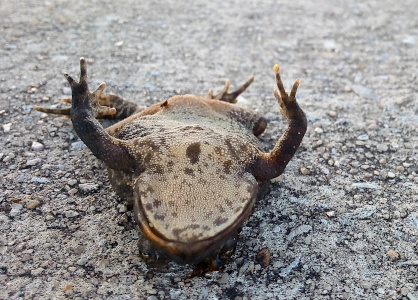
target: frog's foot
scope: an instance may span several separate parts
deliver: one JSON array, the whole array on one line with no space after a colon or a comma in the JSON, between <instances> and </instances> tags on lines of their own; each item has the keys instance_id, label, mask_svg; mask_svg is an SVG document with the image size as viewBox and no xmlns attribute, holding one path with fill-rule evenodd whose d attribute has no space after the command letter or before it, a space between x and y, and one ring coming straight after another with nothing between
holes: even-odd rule
<instances>
[{"instance_id":1,"label":"frog's foot","mask_svg":"<svg viewBox=\"0 0 418 300\"><path fill-rule=\"evenodd\" d=\"M218 94L214 95L213 96L213 91L214 90L210 89L206 98L219 100L231 103L236 103L237 101L236 97L237 98L240 94L244 92L253 81L255 76L251 76L248 81L235 91L228 94L228 90L230 85L230 81L226 80L224 87Z\"/></svg>"},{"instance_id":2,"label":"frog's foot","mask_svg":"<svg viewBox=\"0 0 418 300\"><path fill-rule=\"evenodd\" d=\"M277 64L273 67L276 72L276 78L277 88L274 88L274 95L277 100L279 104L281 113L286 119L290 120L294 118L296 113L299 114L300 110L296 102L296 94L298 87L300 83L300 79L296 80L291 90L290 95L285 91L281 78L280 73L280 68Z\"/></svg>"},{"instance_id":3,"label":"frog's foot","mask_svg":"<svg viewBox=\"0 0 418 300\"><path fill-rule=\"evenodd\" d=\"M116 114L116 109L108 106L110 96L103 93L106 86L104 82L100 84L98 88L92 93L88 92L87 77L87 63L83 57L80 61L81 72L80 81L78 84L69 74L64 74L71 86L72 90L73 98L77 97L78 101L74 104L72 98L61 99L63 103L71 104L71 107L62 109L56 109L33 106L35 110L42 112L66 116L70 118L71 110L77 108L77 106L84 107L91 107L93 110L93 115L97 118L103 118L103 117Z\"/></svg>"}]
</instances>

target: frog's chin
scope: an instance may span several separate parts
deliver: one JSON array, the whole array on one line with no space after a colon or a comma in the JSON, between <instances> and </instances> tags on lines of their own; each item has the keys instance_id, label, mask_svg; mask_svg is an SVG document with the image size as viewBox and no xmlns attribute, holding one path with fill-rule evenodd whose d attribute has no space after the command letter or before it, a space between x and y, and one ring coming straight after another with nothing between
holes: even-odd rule
<instances>
[{"instance_id":1,"label":"frog's chin","mask_svg":"<svg viewBox=\"0 0 418 300\"><path fill-rule=\"evenodd\" d=\"M207 258L217 256L219 251L232 235L236 233L251 213L256 199L256 194L247 204L243 212L235 221L232 225L226 228L212 237L201 240L192 240L188 242L184 242L169 240L165 239L156 229L153 225L146 217L142 207L138 200L134 204L134 212L137 223L138 223L145 238L150 241L162 258L171 260L181 264L198 264Z\"/></svg>"}]
</instances>

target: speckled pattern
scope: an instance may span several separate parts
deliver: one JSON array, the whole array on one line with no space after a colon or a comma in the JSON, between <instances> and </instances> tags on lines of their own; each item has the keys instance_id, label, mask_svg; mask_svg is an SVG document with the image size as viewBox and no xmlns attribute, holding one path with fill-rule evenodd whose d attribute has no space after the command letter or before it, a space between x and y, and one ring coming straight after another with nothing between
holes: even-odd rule
<instances>
[{"instance_id":1,"label":"speckled pattern","mask_svg":"<svg viewBox=\"0 0 418 300\"><path fill-rule=\"evenodd\" d=\"M146 170L135 182L139 189L141 205L152 227L167 239L183 242L194 242L211 237L231 225L249 204L254 202L257 186L255 178L245 169L256 157L259 151L258 142L252 132L253 125L261 117L255 113L227 103L195 96L178 96L168 100L166 105L157 113L139 117L120 129L116 137L123 140L128 140L146 137L146 142L138 142L132 152L138 153Z\"/></svg>"}]
</instances>

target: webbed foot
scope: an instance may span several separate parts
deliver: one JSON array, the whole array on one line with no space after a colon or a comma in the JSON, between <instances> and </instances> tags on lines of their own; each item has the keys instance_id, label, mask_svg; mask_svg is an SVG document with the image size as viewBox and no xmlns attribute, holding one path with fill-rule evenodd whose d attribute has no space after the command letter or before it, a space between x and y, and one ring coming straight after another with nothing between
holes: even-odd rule
<instances>
[{"instance_id":1,"label":"webbed foot","mask_svg":"<svg viewBox=\"0 0 418 300\"><path fill-rule=\"evenodd\" d=\"M244 92L253 81L255 76L251 76L242 86L235 91L228 94L228 90L230 85L230 81L226 80L224 87L218 94L214 95L213 94L213 89L209 90L207 97L206 98L219 100L231 103L236 103L237 101L236 97L237 98L240 94Z\"/></svg>"}]
</instances>

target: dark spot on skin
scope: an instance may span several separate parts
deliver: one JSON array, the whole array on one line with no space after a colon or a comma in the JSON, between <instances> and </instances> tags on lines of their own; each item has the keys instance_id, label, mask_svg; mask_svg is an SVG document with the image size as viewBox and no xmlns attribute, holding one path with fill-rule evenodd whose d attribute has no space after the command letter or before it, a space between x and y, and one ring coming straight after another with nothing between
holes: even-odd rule
<instances>
[{"instance_id":1,"label":"dark spot on skin","mask_svg":"<svg viewBox=\"0 0 418 300\"><path fill-rule=\"evenodd\" d=\"M234 211L234 213L237 213L241 211L241 207L237 207Z\"/></svg>"},{"instance_id":2,"label":"dark spot on skin","mask_svg":"<svg viewBox=\"0 0 418 300\"><path fill-rule=\"evenodd\" d=\"M161 220L162 222L165 218L165 216L161 214L155 214L154 217L156 220Z\"/></svg>"},{"instance_id":3,"label":"dark spot on skin","mask_svg":"<svg viewBox=\"0 0 418 300\"><path fill-rule=\"evenodd\" d=\"M210 230L210 227L206 225L202 227L203 230L208 231Z\"/></svg>"},{"instance_id":4,"label":"dark spot on skin","mask_svg":"<svg viewBox=\"0 0 418 300\"><path fill-rule=\"evenodd\" d=\"M240 147L241 152L243 153L247 153L248 151L248 146L244 144L241 144Z\"/></svg>"},{"instance_id":5,"label":"dark spot on skin","mask_svg":"<svg viewBox=\"0 0 418 300\"><path fill-rule=\"evenodd\" d=\"M167 167L168 172L172 172L174 164L174 162L172 161L168 161L166 165L166 169Z\"/></svg>"},{"instance_id":6,"label":"dark spot on skin","mask_svg":"<svg viewBox=\"0 0 418 300\"><path fill-rule=\"evenodd\" d=\"M154 208L153 207L151 203L147 203L145 206L146 210L150 211Z\"/></svg>"},{"instance_id":7,"label":"dark spot on skin","mask_svg":"<svg viewBox=\"0 0 418 300\"><path fill-rule=\"evenodd\" d=\"M189 228L194 229L200 228L200 225L198 224L192 224L188 226Z\"/></svg>"},{"instance_id":8,"label":"dark spot on skin","mask_svg":"<svg viewBox=\"0 0 418 300\"><path fill-rule=\"evenodd\" d=\"M226 200L225 203L229 206L227 207L232 208L233 202L230 200Z\"/></svg>"},{"instance_id":9,"label":"dark spot on skin","mask_svg":"<svg viewBox=\"0 0 418 300\"><path fill-rule=\"evenodd\" d=\"M231 156L232 157L236 160L239 160L239 154L236 150L235 147L234 147L229 139L225 139L225 143L227 146Z\"/></svg>"},{"instance_id":10,"label":"dark spot on skin","mask_svg":"<svg viewBox=\"0 0 418 300\"><path fill-rule=\"evenodd\" d=\"M187 147L186 152L187 157L189 158L191 163L194 164L198 162L199 160L199 156L201 152L200 143L198 142L194 143L193 143Z\"/></svg>"},{"instance_id":11,"label":"dark spot on skin","mask_svg":"<svg viewBox=\"0 0 418 300\"><path fill-rule=\"evenodd\" d=\"M146 164L149 163L152 157L152 155L153 154L149 153L145 156L144 161Z\"/></svg>"},{"instance_id":12,"label":"dark spot on skin","mask_svg":"<svg viewBox=\"0 0 418 300\"><path fill-rule=\"evenodd\" d=\"M221 214L225 213L225 209L220 205L217 205L218 209Z\"/></svg>"},{"instance_id":13,"label":"dark spot on skin","mask_svg":"<svg viewBox=\"0 0 418 300\"><path fill-rule=\"evenodd\" d=\"M227 222L229 220L226 218L219 217L212 223L216 226L219 226Z\"/></svg>"},{"instance_id":14,"label":"dark spot on skin","mask_svg":"<svg viewBox=\"0 0 418 300\"><path fill-rule=\"evenodd\" d=\"M193 169L189 168L185 168L184 171L185 174L188 175L192 175L190 176L194 175L194 173Z\"/></svg>"},{"instance_id":15,"label":"dark spot on skin","mask_svg":"<svg viewBox=\"0 0 418 300\"><path fill-rule=\"evenodd\" d=\"M172 230L172 234L178 238L182 232L186 230L185 228L183 229L174 229Z\"/></svg>"},{"instance_id":16,"label":"dark spot on skin","mask_svg":"<svg viewBox=\"0 0 418 300\"><path fill-rule=\"evenodd\" d=\"M154 173L162 175L164 173L163 171L163 167L159 165L156 165L154 171Z\"/></svg>"},{"instance_id":17,"label":"dark spot on skin","mask_svg":"<svg viewBox=\"0 0 418 300\"><path fill-rule=\"evenodd\" d=\"M135 146L140 147L142 149L146 149L147 147L151 148L152 151L156 151L159 147L152 141L148 141L150 140L146 141L143 141L139 142L139 141L135 143Z\"/></svg>"},{"instance_id":18,"label":"dark spot on skin","mask_svg":"<svg viewBox=\"0 0 418 300\"><path fill-rule=\"evenodd\" d=\"M226 161L223 163L224 171L226 174L230 174L231 172L232 161L231 160L227 160L229 161Z\"/></svg>"},{"instance_id":19,"label":"dark spot on skin","mask_svg":"<svg viewBox=\"0 0 418 300\"><path fill-rule=\"evenodd\" d=\"M204 216L206 220L210 218L213 214L213 212L208 212L208 214L207 212L205 216Z\"/></svg>"},{"instance_id":20,"label":"dark spot on skin","mask_svg":"<svg viewBox=\"0 0 418 300\"><path fill-rule=\"evenodd\" d=\"M153 206L157 208L161 205L161 201L159 200L154 200L152 204L153 204Z\"/></svg>"},{"instance_id":21,"label":"dark spot on skin","mask_svg":"<svg viewBox=\"0 0 418 300\"><path fill-rule=\"evenodd\" d=\"M175 212L174 211L171 215L173 216L171 217L177 217L179 215Z\"/></svg>"}]
</instances>

